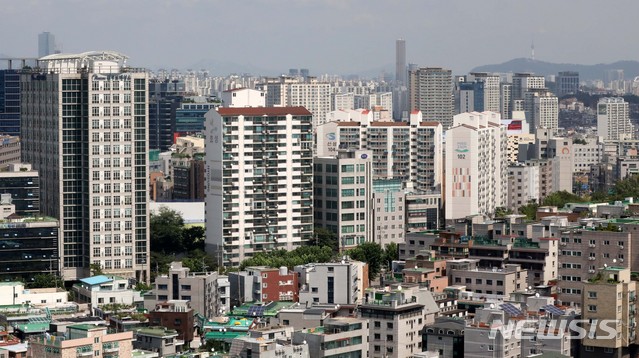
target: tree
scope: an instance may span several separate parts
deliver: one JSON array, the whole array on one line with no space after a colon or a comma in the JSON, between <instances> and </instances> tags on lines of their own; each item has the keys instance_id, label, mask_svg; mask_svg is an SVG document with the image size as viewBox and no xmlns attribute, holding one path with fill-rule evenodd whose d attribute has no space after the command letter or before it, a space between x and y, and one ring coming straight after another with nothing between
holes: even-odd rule
<instances>
[{"instance_id":1,"label":"tree","mask_svg":"<svg viewBox=\"0 0 639 358\"><path fill-rule=\"evenodd\" d=\"M346 252L353 259L360 261L366 262L368 265L369 281L374 280L378 276L381 271L382 265L384 263L385 257L384 251L379 244L372 242L366 242Z\"/></svg>"},{"instance_id":2,"label":"tree","mask_svg":"<svg viewBox=\"0 0 639 358\"><path fill-rule=\"evenodd\" d=\"M391 242L391 243L386 244L384 251L384 261L388 270L392 267L392 261L400 259L399 258L399 250L398 246L395 242Z\"/></svg>"},{"instance_id":3,"label":"tree","mask_svg":"<svg viewBox=\"0 0 639 358\"><path fill-rule=\"evenodd\" d=\"M45 288L60 287L64 287L64 283L62 279L57 276L53 274L47 273L39 273L41 274L36 274L33 278L32 282L26 284L28 288Z\"/></svg>"},{"instance_id":4,"label":"tree","mask_svg":"<svg viewBox=\"0 0 639 358\"><path fill-rule=\"evenodd\" d=\"M284 266L291 269L295 266L311 263L320 263L329 262L335 259L336 255L329 246L302 246L290 251L284 249L261 252L257 253L251 258L244 260L240 265L240 270L250 266L264 266L276 268Z\"/></svg>"},{"instance_id":5,"label":"tree","mask_svg":"<svg viewBox=\"0 0 639 358\"><path fill-rule=\"evenodd\" d=\"M495 210L494 217L497 218L504 217L504 216L512 214L512 210L508 209L504 207L497 207Z\"/></svg>"},{"instance_id":6,"label":"tree","mask_svg":"<svg viewBox=\"0 0 639 358\"><path fill-rule=\"evenodd\" d=\"M213 271L217 270L217 262L214 257L208 254L202 250L197 249L189 252L188 256L182 259L182 265L189 268L193 272L200 272Z\"/></svg>"},{"instance_id":7,"label":"tree","mask_svg":"<svg viewBox=\"0 0 639 358\"><path fill-rule=\"evenodd\" d=\"M150 222L150 236L151 250L156 252L177 253L182 252L184 248L183 239L184 221L180 213L165 206L161 206L156 214L152 212Z\"/></svg>"},{"instance_id":8,"label":"tree","mask_svg":"<svg viewBox=\"0 0 639 358\"><path fill-rule=\"evenodd\" d=\"M542 202L543 206L555 206L559 208L563 208L567 203L578 203L586 201L581 197L572 193L565 191L557 191L559 192L554 192L544 198Z\"/></svg>"},{"instance_id":9,"label":"tree","mask_svg":"<svg viewBox=\"0 0 639 358\"><path fill-rule=\"evenodd\" d=\"M528 220L535 220L536 218L536 213L539 206L535 201L530 201L529 203L519 208L519 213L526 216Z\"/></svg>"},{"instance_id":10,"label":"tree","mask_svg":"<svg viewBox=\"0 0 639 358\"><path fill-rule=\"evenodd\" d=\"M327 246L331 248L335 253L339 253L339 241L337 235L332 231L322 227L316 226L314 229L314 239L313 244L320 247Z\"/></svg>"},{"instance_id":11,"label":"tree","mask_svg":"<svg viewBox=\"0 0 639 358\"><path fill-rule=\"evenodd\" d=\"M92 276L101 275L103 274L102 268L100 264L96 263L92 263L91 265L90 263L90 271Z\"/></svg>"},{"instance_id":12,"label":"tree","mask_svg":"<svg viewBox=\"0 0 639 358\"><path fill-rule=\"evenodd\" d=\"M200 226L191 226L183 229L183 244L185 249L189 251L196 250L205 250L205 231L204 227Z\"/></svg>"}]
</instances>

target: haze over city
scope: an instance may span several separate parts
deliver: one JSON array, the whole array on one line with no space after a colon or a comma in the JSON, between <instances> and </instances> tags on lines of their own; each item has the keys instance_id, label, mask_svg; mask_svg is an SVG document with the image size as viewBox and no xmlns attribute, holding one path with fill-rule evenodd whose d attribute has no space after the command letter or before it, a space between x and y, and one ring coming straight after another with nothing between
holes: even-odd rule
<instances>
[{"instance_id":1,"label":"haze over city","mask_svg":"<svg viewBox=\"0 0 639 358\"><path fill-rule=\"evenodd\" d=\"M151 68L190 68L199 64L212 63L214 67L234 68L267 74L284 72L291 67L306 67L317 73L350 74L383 69L392 70L395 38L405 38L407 43L407 61L422 65L445 66L457 73L466 72L476 66L507 61L513 58L530 56L531 41L535 44L536 58L544 61L589 64L637 59L636 49L624 40L639 34L634 19L639 3L631 0L608 2L590 0L574 1L433 1L413 0L397 2L385 1L286 0L218 1L192 0L86 1L70 0L48 1L6 1L1 1L3 12L1 53L8 56L35 57L37 50L37 34L43 31L54 32L63 52L80 52L96 49L109 49L129 55L131 64Z\"/></svg>"}]
</instances>

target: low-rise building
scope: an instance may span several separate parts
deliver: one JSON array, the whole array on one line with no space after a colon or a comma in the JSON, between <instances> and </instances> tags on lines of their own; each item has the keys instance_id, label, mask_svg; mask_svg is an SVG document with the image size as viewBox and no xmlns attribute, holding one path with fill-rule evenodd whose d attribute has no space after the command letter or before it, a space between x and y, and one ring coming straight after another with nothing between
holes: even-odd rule
<instances>
[{"instance_id":1,"label":"low-rise building","mask_svg":"<svg viewBox=\"0 0 639 358\"><path fill-rule=\"evenodd\" d=\"M309 350L309 357L314 358L333 357L337 356L342 357L368 357L369 343L368 345L369 329L369 321L365 319L354 318L350 317L335 318L327 319L322 326L302 330L294 332L292 340L294 344L307 343Z\"/></svg>"},{"instance_id":2,"label":"low-rise building","mask_svg":"<svg viewBox=\"0 0 639 358\"><path fill-rule=\"evenodd\" d=\"M236 272L230 272L228 278L230 285L231 299L231 304L235 306L239 306L247 302L293 301L291 302L298 302L298 275L294 272L289 272L287 268L283 267L279 269L267 267L247 267L244 271Z\"/></svg>"},{"instance_id":3,"label":"low-rise building","mask_svg":"<svg viewBox=\"0 0 639 358\"><path fill-rule=\"evenodd\" d=\"M422 344L421 331L424 325L434 322L435 316L439 310L436 303L428 289L405 290L400 287L396 289L382 290L367 290L364 301L359 310L360 318L369 319L369 357L391 357L395 358L406 357L423 350Z\"/></svg>"},{"instance_id":4,"label":"low-rise building","mask_svg":"<svg viewBox=\"0 0 639 358\"><path fill-rule=\"evenodd\" d=\"M54 306L57 304L66 304L68 301L68 293L62 288L49 288L25 289L23 282L0 282L0 306L19 305L28 305L30 304L38 306Z\"/></svg>"},{"instance_id":5,"label":"low-rise building","mask_svg":"<svg viewBox=\"0 0 639 358\"><path fill-rule=\"evenodd\" d=\"M190 301L178 300L172 300L158 304L154 310L153 310L148 313L150 324L154 326L161 326L170 329L175 330L179 339L187 343L191 342L194 337L194 331L195 317L194 312L190 305Z\"/></svg>"},{"instance_id":6,"label":"low-rise building","mask_svg":"<svg viewBox=\"0 0 639 358\"><path fill-rule=\"evenodd\" d=\"M78 303L89 303L94 307L98 307L105 304L113 303L131 305L137 302L143 302L142 297L139 291L134 290L128 279L122 277L110 275L99 275L81 279L78 283L73 285L72 289L76 296Z\"/></svg>"},{"instance_id":7,"label":"low-rise building","mask_svg":"<svg viewBox=\"0 0 639 358\"><path fill-rule=\"evenodd\" d=\"M155 287L153 294L155 299L149 309L153 309L156 303L164 302L168 300L185 300L190 301L190 304L194 311L199 313L208 318L211 318L222 315L230 310L229 294L230 294L228 279L226 276L221 276L216 272L191 272L189 268L183 266L181 262L172 262L168 274L158 276L155 281Z\"/></svg>"},{"instance_id":8,"label":"low-rise building","mask_svg":"<svg viewBox=\"0 0 639 358\"><path fill-rule=\"evenodd\" d=\"M362 302L363 292L368 286L368 267L366 263L349 259L334 263L317 263L297 266L293 269L299 278L299 302L303 304L358 304Z\"/></svg>"},{"instance_id":9,"label":"low-rise building","mask_svg":"<svg viewBox=\"0 0 639 358\"><path fill-rule=\"evenodd\" d=\"M289 341L278 340L259 337L260 338L243 336L240 336L233 339L229 351L229 356L233 357L248 358L268 358L291 357L311 357L309 350L309 345L302 342L296 344Z\"/></svg>"},{"instance_id":10,"label":"low-rise building","mask_svg":"<svg viewBox=\"0 0 639 358\"><path fill-rule=\"evenodd\" d=\"M83 324L68 326L66 335L56 335L46 334L33 337L29 340L29 351L28 356L35 357L60 358L86 356L97 358L118 357L132 357L132 344L133 332L107 333L107 326L99 326Z\"/></svg>"},{"instance_id":11,"label":"low-rise building","mask_svg":"<svg viewBox=\"0 0 639 358\"><path fill-rule=\"evenodd\" d=\"M502 268L482 268L478 266L478 260L465 259L461 260L451 260L447 262L447 271L451 285L465 285L468 290L479 294L486 293L484 294L506 295L512 292L521 290L527 287L527 276L528 272L516 264L507 264Z\"/></svg>"},{"instance_id":12,"label":"low-rise building","mask_svg":"<svg viewBox=\"0 0 639 358\"><path fill-rule=\"evenodd\" d=\"M135 333L136 337L132 344L134 348L158 353L160 357L170 357L181 351L184 342L178 339L178 331L159 326L155 326L137 330Z\"/></svg>"},{"instance_id":13,"label":"low-rise building","mask_svg":"<svg viewBox=\"0 0 639 358\"><path fill-rule=\"evenodd\" d=\"M425 326L422 332L422 340L423 338L422 348L426 351L434 351L438 352L438 357L445 358L460 358L464 357L464 330L466 325L466 321L459 319L439 318L432 324Z\"/></svg>"}]
</instances>

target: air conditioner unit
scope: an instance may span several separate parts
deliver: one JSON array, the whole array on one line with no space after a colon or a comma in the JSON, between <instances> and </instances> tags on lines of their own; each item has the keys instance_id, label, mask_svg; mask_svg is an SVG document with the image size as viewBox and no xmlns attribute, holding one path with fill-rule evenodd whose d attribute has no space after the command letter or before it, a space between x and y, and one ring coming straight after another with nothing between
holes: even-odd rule
<instances>
[{"instance_id":1,"label":"air conditioner unit","mask_svg":"<svg viewBox=\"0 0 639 358\"><path fill-rule=\"evenodd\" d=\"M624 249L624 246L622 245L619 246L620 249Z\"/></svg>"},{"instance_id":2,"label":"air conditioner unit","mask_svg":"<svg viewBox=\"0 0 639 358\"><path fill-rule=\"evenodd\" d=\"M587 272L591 273L595 273L595 270L590 270Z\"/></svg>"},{"instance_id":3,"label":"air conditioner unit","mask_svg":"<svg viewBox=\"0 0 639 358\"><path fill-rule=\"evenodd\" d=\"M624 262L624 259L622 258L618 260L621 262Z\"/></svg>"},{"instance_id":4,"label":"air conditioner unit","mask_svg":"<svg viewBox=\"0 0 639 358\"><path fill-rule=\"evenodd\" d=\"M595 261L595 257L589 257L589 260L593 261L594 259Z\"/></svg>"},{"instance_id":5,"label":"air conditioner unit","mask_svg":"<svg viewBox=\"0 0 639 358\"><path fill-rule=\"evenodd\" d=\"M594 244L589 244L589 247L593 248L597 246Z\"/></svg>"},{"instance_id":6,"label":"air conditioner unit","mask_svg":"<svg viewBox=\"0 0 639 358\"><path fill-rule=\"evenodd\" d=\"M565 246L568 244L564 242L561 242L560 244L561 246Z\"/></svg>"}]
</instances>

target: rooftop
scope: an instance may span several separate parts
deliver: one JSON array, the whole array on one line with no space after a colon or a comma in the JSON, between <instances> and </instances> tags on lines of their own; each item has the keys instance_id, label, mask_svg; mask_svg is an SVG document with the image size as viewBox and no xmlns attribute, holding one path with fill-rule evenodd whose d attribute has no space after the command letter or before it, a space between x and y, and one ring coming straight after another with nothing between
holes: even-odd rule
<instances>
[{"instance_id":1,"label":"rooftop","mask_svg":"<svg viewBox=\"0 0 639 358\"><path fill-rule=\"evenodd\" d=\"M231 108L225 107L221 107L216 110L222 116L238 116L242 115L247 116L275 116L296 115L301 115L310 116L313 114L304 107L235 107Z\"/></svg>"}]
</instances>

